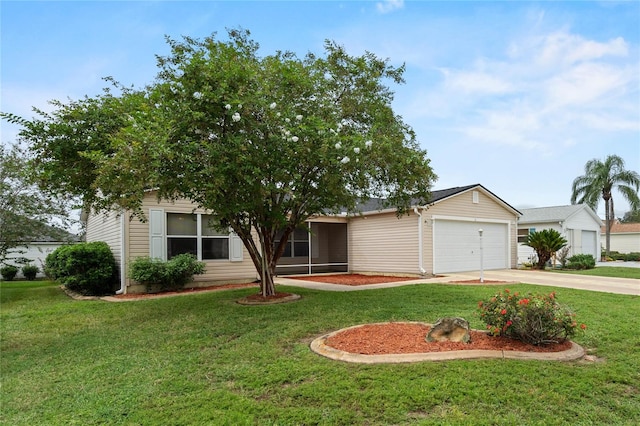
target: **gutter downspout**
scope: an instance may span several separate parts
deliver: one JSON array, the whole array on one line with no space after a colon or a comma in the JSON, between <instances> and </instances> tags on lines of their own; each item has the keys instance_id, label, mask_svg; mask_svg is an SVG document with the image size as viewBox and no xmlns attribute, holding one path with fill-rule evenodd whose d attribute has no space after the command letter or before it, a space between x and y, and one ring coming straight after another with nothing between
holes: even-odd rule
<instances>
[{"instance_id":1,"label":"gutter downspout","mask_svg":"<svg viewBox=\"0 0 640 426\"><path fill-rule=\"evenodd\" d=\"M421 274L424 275L426 274L426 270L424 269L423 258L423 226L422 213L420 213L417 207L414 207L414 212L418 217L418 255L419 257L418 268Z\"/></svg>"},{"instance_id":2,"label":"gutter downspout","mask_svg":"<svg viewBox=\"0 0 640 426\"><path fill-rule=\"evenodd\" d=\"M116 292L117 295L125 293L126 287L125 282L126 278L125 267L125 222L124 217L125 215L123 210L120 215L120 237L121 241L120 254L120 288Z\"/></svg>"}]
</instances>

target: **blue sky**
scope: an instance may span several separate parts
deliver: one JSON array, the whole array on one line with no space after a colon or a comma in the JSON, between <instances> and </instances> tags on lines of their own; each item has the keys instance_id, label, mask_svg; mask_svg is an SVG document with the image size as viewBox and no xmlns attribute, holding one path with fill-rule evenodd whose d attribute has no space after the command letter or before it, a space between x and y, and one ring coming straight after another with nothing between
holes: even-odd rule
<instances>
[{"instance_id":1,"label":"blue sky","mask_svg":"<svg viewBox=\"0 0 640 426\"><path fill-rule=\"evenodd\" d=\"M225 28L248 28L266 56L277 50L322 53L325 38L336 41L354 56L370 51L396 65L406 64L406 84L392 87L396 94L394 108L415 130L439 177L434 189L480 183L516 208L538 207L569 204L572 180L583 173L586 161L615 154L624 158L627 168L640 172L640 1L601 2L550 2L412 1L392 0L388 1L250 2L93 1L1 2L1 110L30 118L32 106L48 110L47 100L97 95L106 84L101 77L111 76L124 84L141 86L152 81L156 73L155 55L168 53L164 35L203 37L215 32L224 37ZM1 142L14 142L17 129L3 121ZM617 217L629 209L619 194L614 194ZM604 217L604 207L601 202L598 213Z\"/></svg>"}]
</instances>

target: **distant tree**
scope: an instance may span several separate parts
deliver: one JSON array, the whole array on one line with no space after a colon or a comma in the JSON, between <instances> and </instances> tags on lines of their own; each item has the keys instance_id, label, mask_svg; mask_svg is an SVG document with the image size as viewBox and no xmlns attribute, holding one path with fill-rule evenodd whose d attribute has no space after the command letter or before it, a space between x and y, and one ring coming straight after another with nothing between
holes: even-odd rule
<instances>
[{"instance_id":1,"label":"distant tree","mask_svg":"<svg viewBox=\"0 0 640 426\"><path fill-rule=\"evenodd\" d=\"M612 190L617 189L630 204L632 210L640 210L640 198L638 194L640 187L640 176L637 172L624 169L624 159L616 155L610 155L603 162L598 159L592 159L585 164L585 174L576 178L573 182L572 188L571 203L586 204L596 211L601 196L605 202L606 243L605 248L607 256L610 252L610 231L615 217Z\"/></svg>"},{"instance_id":2,"label":"distant tree","mask_svg":"<svg viewBox=\"0 0 640 426\"><path fill-rule=\"evenodd\" d=\"M277 261L284 252L288 237L311 216L328 212L355 211L358 203L372 197L384 197L386 206L397 208L399 214L406 213L413 203L427 204L435 177L425 151L419 148L413 130L391 109L393 94L384 82L402 83L403 67L396 68L370 53L354 58L333 42L326 42L324 58L309 54L302 58L285 51L261 58L248 32L231 30L227 41L219 41L213 36L200 40L185 37L182 41L167 39L172 53L158 58L159 74L153 84L139 91L116 86L122 93L116 97L107 91L101 96L67 104L56 104L58 110L31 121L8 117L24 126L20 136L32 143L41 180L54 190L80 195L87 205L99 210L123 206L142 217L141 203L146 190L153 189L161 199L185 198L212 212L221 230L230 227L242 240L261 278L261 295L275 295L273 278Z\"/></svg>"},{"instance_id":3,"label":"distant tree","mask_svg":"<svg viewBox=\"0 0 640 426\"><path fill-rule=\"evenodd\" d=\"M8 148L0 144L0 264L8 258L10 250L26 246L28 242L43 235L59 232L61 238L68 234L59 227L68 226L71 222L68 216L67 203L44 193L37 187L32 179L33 175L25 154L16 146Z\"/></svg>"},{"instance_id":4,"label":"distant tree","mask_svg":"<svg viewBox=\"0 0 640 426\"><path fill-rule=\"evenodd\" d=\"M566 246L567 240L561 236L559 232L553 229L545 229L528 234L527 238L524 244L534 249L536 252L538 259L537 263L535 266L536 269L544 269L546 264L556 252Z\"/></svg>"},{"instance_id":5,"label":"distant tree","mask_svg":"<svg viewBox=\"0 0 640 426\"><path fill-rule=\"evenodd\" d=\"M626 212L623 217L618 220L622 223L640 223L640 210L631 210L627 212Z\"/></svg>"}]
</instances>

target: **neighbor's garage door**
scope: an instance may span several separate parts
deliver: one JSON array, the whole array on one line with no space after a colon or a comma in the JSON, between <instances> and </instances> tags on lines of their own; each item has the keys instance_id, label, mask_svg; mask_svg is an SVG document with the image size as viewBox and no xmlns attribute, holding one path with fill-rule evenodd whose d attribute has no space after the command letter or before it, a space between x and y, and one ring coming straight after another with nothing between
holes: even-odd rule
<instances>
[{"instance_id":1,"label":"neighbor's garage door","mask_svg":"<svg viewBox=\"0 0 640 426\"><path fill-rule=\"evenodd\" d=\"M434 273L441 273L480 270L480 246L479 229L483 229L483 269L504 269L509 267L508 261L509 245L507 224L448 220L434 220Z\"/></svg>"},{"instance_id":2,"label":"neighbor's garage door","mask_svg":"<svg viewBox=\"0 0 640 426\"><path fill-rule=\"evenodd\" d=\"M597 259L597 244L596 240L597 238L596 231L590 231L582 230L581 236L582 242L582 254L590 254Z\"/></svg>"}]
</instances>

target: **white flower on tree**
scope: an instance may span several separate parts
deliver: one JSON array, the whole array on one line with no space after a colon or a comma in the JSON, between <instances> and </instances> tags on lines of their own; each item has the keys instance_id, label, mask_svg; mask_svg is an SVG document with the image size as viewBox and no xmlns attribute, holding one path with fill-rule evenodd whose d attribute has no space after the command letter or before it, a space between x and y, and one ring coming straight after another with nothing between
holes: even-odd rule
<instances>
[{"instance_id":1,"label":"white flower on tree","mask_svg":"<svg viewBox=\"0 0 640 426\"><path fill-rule=\"evenodd\" d=\"M341 163L343 164L347 164L350 160L350 158L346 156L342 158Z\"/></svg>"},{"instance_id":2,"label":"white flower on tree","mask_svg":"<svg viewBox=\"0 0 640 426\"><path fill-rule=\"evenodd\" d=\"M269 107L271 108L269 109L275 109L277 105L276 102L272 102Z\"/></svg>"},{"instance_id":3,"label":"white flower on tree","mask_svg":"<svg viewBox=\"0 0 640 426\"><path fill-rule=\"evenodd\" d=\"M300 139L296 136L294 136L290 139L294 142L298 142L299 140Z\"/></svg>"},{"instance_id":4,"label":"white flower on tree","mask_svg":"<svg viewBox=\"0 0 640 426\"><path fill-rule=\"evenodd\" d=\"M354 151L356 154L360 153L360 149L359 147L355 147L354 150Z\"/></svg>"},{"instance_id":5,"label":"white flower on tree","mask_svg":"<svg viewBox=\"0 0 640 426\"><path fill-rule=\"evenodd\" d=\"M241 118L239 113L237 112L232 115L232 119L235 123L236 122L240 121Z\"/></svg>"},{"instance_id":6,"label":"white flower on tree","mask_svg":"<svg viewBox=\"0 0 640 426\"><path fill-rule=\"evenodd\" d=\"M231 105L230 104L226 104L225 107L226 110L230 110L231 109Z\"/></svg>"},{"instance_id":7,"label":"white flower on tree","mask_svg":"<svg viewBox=\"0 0 640 426\"><path fill-rule=\"evenodd\" d=\"M299 115L296 116L296 120L301 121L303 118L303 116L299 114Z\"/></svg>"},{"instance_id":8,"label":"white flower on tree","mask_svg":"<svg viewBox=\"0 0 640 426\"><path fill-rule=\"evenodd\" d=\"M367 147L371 147L373 143L371 140L369 140L365 142L365 146Z\"/></svg>"},{"instance_id":9,"label":"white flower on tree","mask_svg":"<svg viewBox=\"0 0 640 426\"><path fill-rule=\"evenodd\" d=\"M338 149L342 148L341 147L341 143L339 142L338 142L335 144L335 148Z\"/></svg>"}]
</instances>

